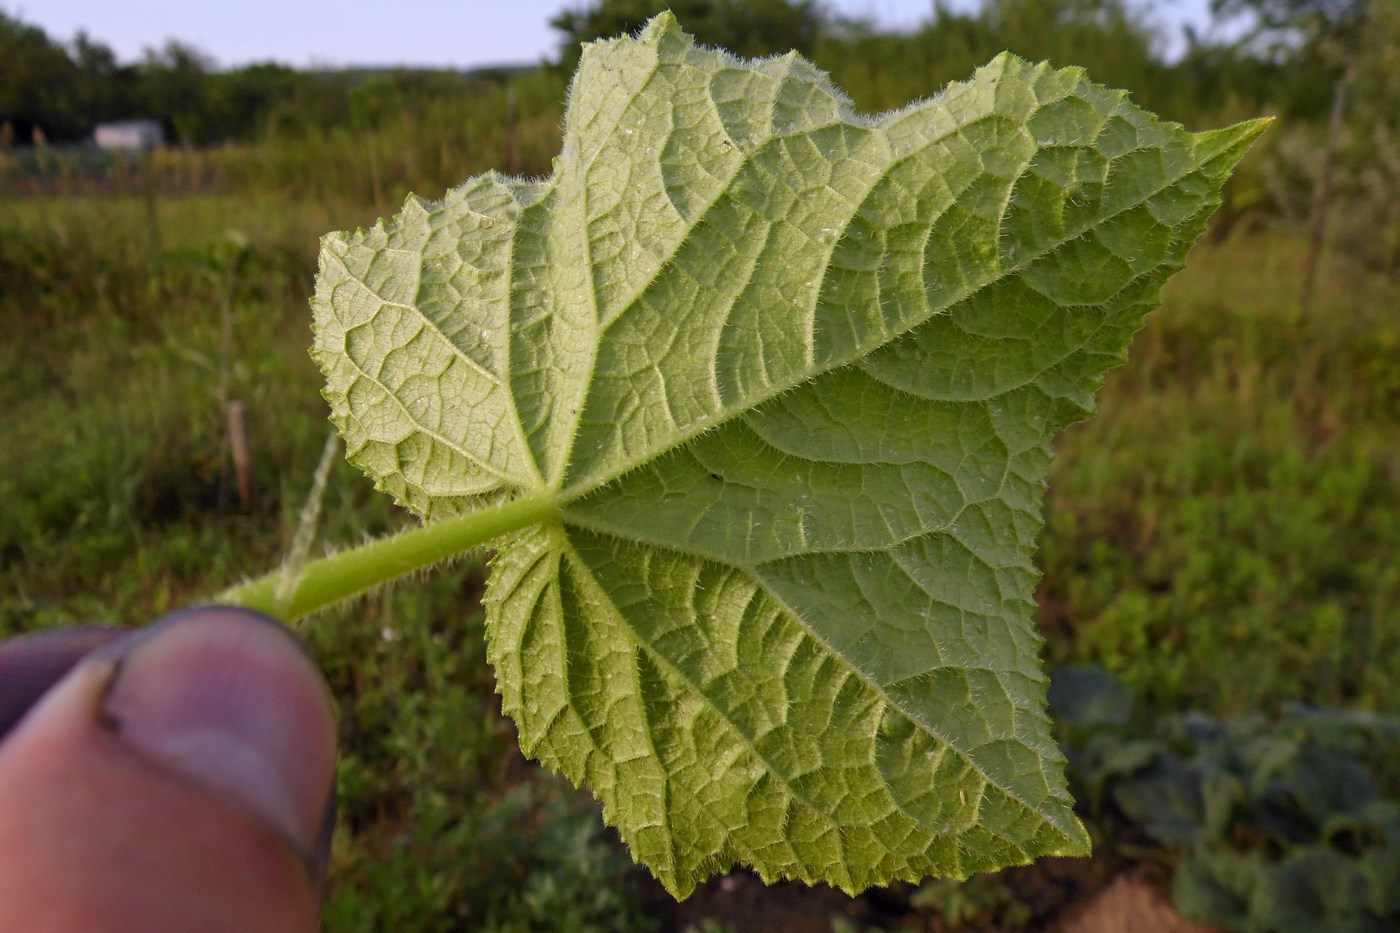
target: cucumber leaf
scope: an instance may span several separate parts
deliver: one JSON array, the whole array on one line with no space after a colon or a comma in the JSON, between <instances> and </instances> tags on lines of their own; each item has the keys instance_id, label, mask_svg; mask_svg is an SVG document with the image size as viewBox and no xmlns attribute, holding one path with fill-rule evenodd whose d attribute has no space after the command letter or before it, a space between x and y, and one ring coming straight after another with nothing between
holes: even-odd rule
<instances>
[{"instance_id":1,"label":"cucumber leaf","mask_svg":"<svg viewBox=\"0 0 1400 933\"><path fill-rule=\"evenodd\" d=\"M549 518L497 540L487 599L489 655L524 751L594 791L633 852L680 898L711 873L745 862L764 876L829 882L846 890L933 874L953 877L1087 848L1050 734L1032 612L1037 572L1032 562L1053 434L1092 411L1094 393L1216 206L1220 187L1263 123L1194 134L1155 118L1081 75L1004 55L929 101L874 118L859 116L819 70L796 55L750 62L697 46L663 13L638 36L588 45L571 90L562 151L548 180L475 177L437 202L412 198L391 222L325 238L315 300L315 352L350 460L427 522L523 499L550 504Z\"/></svg>"}]
</instances>

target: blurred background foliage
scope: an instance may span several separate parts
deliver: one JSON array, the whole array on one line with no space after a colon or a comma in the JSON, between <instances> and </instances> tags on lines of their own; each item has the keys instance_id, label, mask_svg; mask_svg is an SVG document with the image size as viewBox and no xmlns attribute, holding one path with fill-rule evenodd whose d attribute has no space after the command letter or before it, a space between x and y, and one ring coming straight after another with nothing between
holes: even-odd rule
<instances>
[{"instance_id":1,"label":"blurred background foliage","mask_svg":"<svg viewBox=\"0 0 1400 933\"><path fill-rule=\"evenodd\" d=\"M1396 746L1400 660L1400 4L1385 0L1220 0L1215 7L1235 28L1190 36L1174 58L1148 7L1125 0L990 0L969 13L934 4L920 29L893 34L797 0L685 0L671 6L701 40L757 55L802 48L866 111L899 107L969 73L1002 49L1086 70L1169 118L1199 129L1265 113L1281 117L1228 187L1218 220L1100 395L1101 415L1061 439L1046 505L1039 618L1051 664L1100 668L1113 717L1057 706L1083 811L1100 842L1096 859L1046 864L957 885L931 881L852 898L795 885L764 889L743 872L714 882L678 907L629 861L588 797L524 761L498 708L480 640L481 562L472 559L311 620L303 629L340 699L343 753L329 930L924 930L1045 929L1123 870L1151 869L1187 913L1237 929L1385 929L1395 918L1397 824ZM410 190L430 197L486 168L543 176L557 150L569 70L578 42L636 27L664 3L604 0L561 13L559 60L541 66L479 71L297 71L272 63L219 72L196 50L173 41L130 64L87 35L65 43L0 12L0 528L0 636L94 618L136 624L275 565L288 545L327 431L319 377L306 353L316 237L393 211ZM321 539L332 549L398 528L407 521L342 463L329 484ZM105 154L83 144L98 120L157 116L173 144L144 155ZM245 410L252 468L245 496L231 452L230 404ZM1340 773L1351 792L1317 796Z\"/></svg>"}]
</instances>

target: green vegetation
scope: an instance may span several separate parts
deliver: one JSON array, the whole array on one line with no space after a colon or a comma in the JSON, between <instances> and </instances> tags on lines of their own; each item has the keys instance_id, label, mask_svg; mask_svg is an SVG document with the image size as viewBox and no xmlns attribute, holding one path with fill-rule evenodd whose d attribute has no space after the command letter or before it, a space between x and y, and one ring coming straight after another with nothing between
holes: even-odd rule
<instances>
[{"instance_id":1,"label":"green vegetation","mask_svg":"<svg viewBox=\"0 0 1400 933\"><path fill-rule=\"evenodd\" d=\"M1134 717L1128 691L1098 668L1074 667L1056 671L1050 691L1051 705L1070 755L1070 773L1076 793L1103 832L1123 846L1151 844L1181 860L1174 878L1174 901L1186 917L1250 933L1309 933L1316 930L1386 930L1400 922L1400 765L1392 753L1400 737L1400 717L1321 710L1299 703L1286 704L1278 718L1251 715L1222 720L1200 713Z\"/></svg>"},{"instance_id":2,"label":"green vegetation","mask_svg":"<svg viewBox=\"0 0 1400 933\"><path fill-rule=\"evenodd\" d=\"M1331 87L1309 97L1309 64L1199 46L1187 59L1220 63L1214 82L1135 85L1086 52L1065 58L1195 127L1271 111L1286 117L1227 190L1224 215L1134 342L1130 363L1110 373L1095 421L1070 429L1057 445L1041 543L1040 623L1052 661L1103 664L1130 685L1143 714L1115 734L1150 738L1174 714L1196 709L1228 724L1259 714L1272 723L1285 700L1400 714L1395 626L1400 600L1400 366L1400 287L1393 278L1396 205L1383 143L1394 69L1361 73L1339 158L1332 240L1311 312L1299 312L1309 204ZM286 551L327 431L319 375L305 353L316 239L322 231L367 224L411 190L432 194L505 160L507 87L498 83L465 133L462 116L404 117L319 129L285 123L245 144L208 151L155 153L159 196L149 213L140 163L95 178L61 152L0 152L0 353L0 495L0 633L96 619L136 623L274 565ZM701 921L675 913L600 825L591 802L524 761L490 687L473 600L482 587L479 569L469 562L321 616L304 629L342 704L344 758L329 929L643 929ZM933 882L855 903L883 927L969 929L1045 924L1080 890L1014 871L950 890ZM406 526L353 468L333 471L321 537L335 549ZM532 72L513 79L520 113L514 145L524 171L542 175L557 144L563 78ZM1079 876L1089 886L1127 859L1183 860L1182 846L1159 847L1129 820L1084 808L1101 854ZM245 401L252 449L254 498L241 503L229 458L221 397ZM913 96L893 72L864 87L854 72L881 73L854 57L831 66L862 108ZM1254 841L1245 825L1240 856L1279 865L1295 849ZM991 30L974 33L967 66L1015 43ZM720 911L724 892L709 885L687 907ZM1394 738L1383 730L1371 736L1378 754L1400 761ZM903 40L864 38L889 63ZM1373 776L1383 796L1396 799L1393 777ZM1385 30L1367 33L1385 62ZM1356 836L1341 836L1344 855L1356 856ZM786 897L815 901L823 892L799 890ZM234 326L225 352L223 307Z\"/></svg>"},{"instance_id":3,"label":"green vegetation","mask_svg":"<svg viewBox=\"0 0 1400 933\"><path fill-rule=\"evenodd\" d=\"M389 222L324 239L313 311L326 397L352 461L426 526L226 593L225 599L291 618L490 541L496 545L486 603L488 654L524 750L596 794L631 850L678 898L732 864L857 892L877 883L969 874L1088 849L1050 747L1032 616L1039 509L1054 434L1092 413L1092 396L1215 209L1223 183L1265 123L1194 134L1161 122L1073 70L1053 70L1003 54L939 97L872 123L847 109L839 91L799 56L747 61L700 47L665 13L637 36L590 45L572 84L562 152L545 181L478 176L433 203L414 198Z\"/></svg>"},{"instance_id":4,"label":"green vegetation","mask_svg":"<svg viewBox=\"0 0 1400 933\"><path fill-rule=\"evenodd\" d=\"M1400 677L1400 563L1396 559L1400 493L1395 456L1400 447L1400 324L1394 314L1397 286L1339 258L1325 284L1323 302L1305 317L1296 312L1306 243L1294 236L1239 237L1201 251L1167 290L1163 307L1136 341L1128 365L1110 375L1097 420L1071 430L1057 452L1043 549L1042 621L1070 639L1051 638L1053 659L1098 662L1122 677L1152 705L1238 713L1266 709L1292 697L1400 712L1394 685Z\"/></svg>"}]
</instances>

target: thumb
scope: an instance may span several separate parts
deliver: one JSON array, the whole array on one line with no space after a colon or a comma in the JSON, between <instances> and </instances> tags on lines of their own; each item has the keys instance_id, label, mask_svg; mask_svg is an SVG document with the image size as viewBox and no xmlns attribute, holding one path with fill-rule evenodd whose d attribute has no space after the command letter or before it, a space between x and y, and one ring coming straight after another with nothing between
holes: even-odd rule
<instances>
[{"instance_id":1,"label":"thumb","mask_svg":"<svg viewBox=\"0 0 1400 933\"><path fill-rule=\"evenodd\" d=\"M31 708L0 747L0 930L53 931L310 931L317 930L334 770L334 720L328 692L310 659L284 628L252 612L214 606L182 613L88 655Z\"/></svg>"}]
</instances>

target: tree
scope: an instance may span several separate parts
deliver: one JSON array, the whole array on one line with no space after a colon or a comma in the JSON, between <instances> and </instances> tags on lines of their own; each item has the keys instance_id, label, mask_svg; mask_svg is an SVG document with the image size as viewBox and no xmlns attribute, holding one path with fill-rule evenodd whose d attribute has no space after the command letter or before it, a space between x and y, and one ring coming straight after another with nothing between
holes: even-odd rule
<instances>
[{"instance_id":1,"label":"tree","mask_svg":"<svg viewBox=\"0 0 1400 933\"><path fill-rule=\"evenodd\" d=\"M48 37L43 31L0 12L0 122L12 121L25 127L39 128L49 140L66 140L80 138L88 127L72 90L79 84L78 70L63 48Z\"/></svg>"},{"instance_id":2,"label":"tree","mask_svg":"<svg viewBox=\"0 0 1400 933\"><path fill-rule=\"evenodd\" d=\"M1261 35L1267 35L1315 38L1357 31L1362 26L1370 13L1371 0L1211 0L1212 12L1219 17L1253 16L1256 21L1256 32Z\"/></svg>"},{"instance_id":3,"label":"tree","mask_svg":"<svg viewBox=\"0 0 1400 933\"><path fill-rule=\"evenodd\" d=\"M160 50L147 49L144 61L140 67L142 102L153 111L142 115L161 119L173 130L176 137L187 143L210 142L207 115L208 76L213 67L212 60L196 48L170 39Z\"/></svg>"},{"instance_id":4,"label":"tree","mask_svg":"<svg viewBox=\"0 0 1400 933\"><path fill-rule=\"evenodd\" d=\"M808 56L829 17L815 0L621 0L598 0L594 4L574 9L567 9L551 20L550 25L565 34L561 46L561 66L571 71L578 61L580 44L594 39L636 33L657 13L669 8L688 31L702 44L725 48L741 56L753 57L784 53L793 49Z\"/></svg>"},{"instance_id":5,"label":"tree","mask_svg":"<svg viewBox=\"0 0 1400 933\"><path fill-rule=\"evenodd\" d=\"M308 81L291 68L277 63L261 63L230 71L210 75L205 99L207 122L203 132L207 142L217 142L232 139L245 139L263 132L266 118L276 104L293 99L300 85Z\"/></svg>"},{"instance_id":6,"label":"tree","mask_svg":"<svg viewBox=\"0 0 1400 933\"><path fill-rule=\"evenodd\" d=\"M1395 0L1212 0L1212 11L1219 17L1253 16L1256 24L1247 39L1269 44L1275 49L1296 49L1317 56L1333 75L1330 113L1322 164L1313 192L1309 238L1300 306L1305 312L1311 307L1315 291L1317 271L1327 238L1328 225L1332 209L1335 165L1344 130L1362 41L1379 3Z\"/></svg>"},{"instance_id":7,"label":"tree","mask_svg":"<svg viewBox=\"0 0 1400 933\"><path fill-rule=\"evenodd\" d=\"M1000 51L1008 50L1033 61L1047 60L1058 65L1083 64L1097 78L1110 85L1129 89L1137 101L1152 109L1183 115L1201 111L1200 99L1182 88L1160 57L1162 38L1139 8L1123 0L989 0L973 11L944 1L932 4L929 18L911 32L890 31L861 19L833 19L822 33L813 58L865 110L877 111L904 106L915 94L924 94L965 74Z\"/></svg>"}]
</instances>

